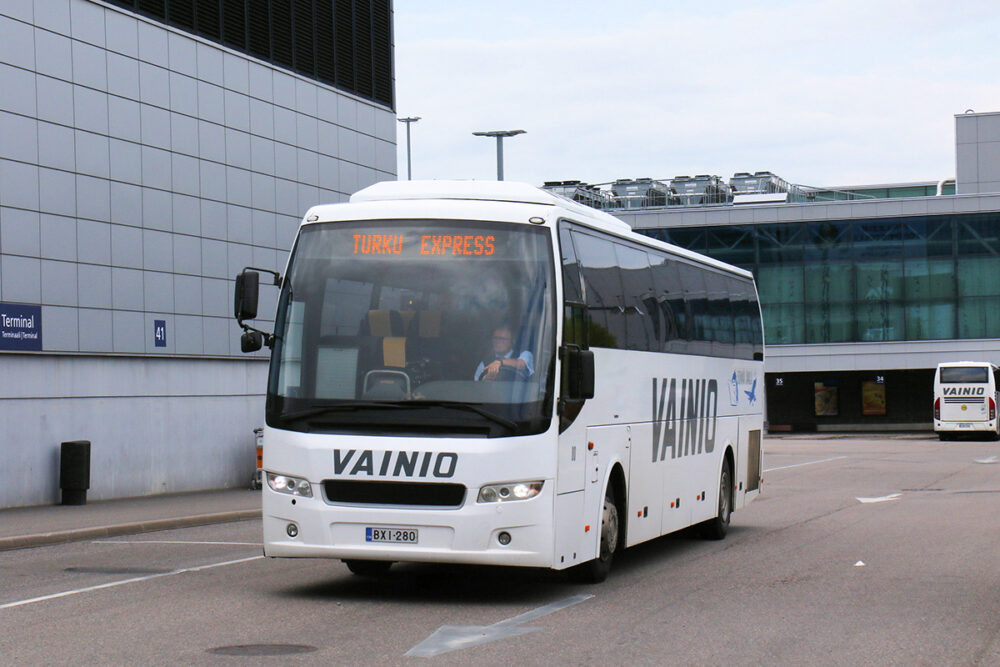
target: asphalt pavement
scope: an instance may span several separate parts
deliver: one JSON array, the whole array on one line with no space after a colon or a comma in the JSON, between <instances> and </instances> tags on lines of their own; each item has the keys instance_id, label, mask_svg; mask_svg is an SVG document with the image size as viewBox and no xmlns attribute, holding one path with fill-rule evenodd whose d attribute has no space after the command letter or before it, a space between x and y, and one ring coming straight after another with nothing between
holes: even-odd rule
<instances>
[{"instance_id":1,"label":"asphalt pavement","mask_svg":"<svg viewBox=\"0 0 1000 667\"><path fill-rule=\"evenodd\" d=\"M89 502L84 505L50 505L0 509L0 551L82 540L94 539L146 532L253 519L261 517L260 491L247 489L228 489Z\"/></svg>"}]
</instances>

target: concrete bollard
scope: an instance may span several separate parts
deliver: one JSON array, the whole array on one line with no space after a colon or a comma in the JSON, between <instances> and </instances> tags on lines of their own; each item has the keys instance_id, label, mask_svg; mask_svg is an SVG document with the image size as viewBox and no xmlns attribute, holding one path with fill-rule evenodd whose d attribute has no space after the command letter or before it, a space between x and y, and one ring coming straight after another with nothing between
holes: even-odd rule
<instances>
[{"instance_id":1,"label":"concrete bollard","mask_svg":"<svg viewBox=\"0 0 1000 667\"><path fill-rule=\"evenodd\" d=\"M90 484L90 441L80 440L61 443L60 458L60 486L63 505L86 505L86 494Z\"/></svg>"}]
</instances>

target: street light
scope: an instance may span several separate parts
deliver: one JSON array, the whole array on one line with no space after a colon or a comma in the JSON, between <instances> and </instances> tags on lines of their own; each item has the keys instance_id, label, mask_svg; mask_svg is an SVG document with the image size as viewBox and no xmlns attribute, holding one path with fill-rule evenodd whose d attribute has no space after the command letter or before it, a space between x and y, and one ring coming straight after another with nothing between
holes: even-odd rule
<instances>
[{"instance_id":1,"label":"street light","mask_svg":"<svg viewBox=\"0 0 1000 667\"><path fill-rule=\"evenodd\" d=\"M515 130L478 132L473 132L473 136L478 136L495 137L497 141L497 181L503 181L503 138L510 137L526 133L521 129Z\"/></svg>"},{"instance_id":2,"label":"street light","mask_svg":"<svg viewBox=\"0 0 1000 667\"><path fill-rule=\"evenodd\" d=\"M396 119L400 122L404 123L406 126L407 148L407 180L411 180L412 175L411 166L411 152L410 129L411 124L420 120L420 117L408 117Z\"/></svg>"}]
</instances>

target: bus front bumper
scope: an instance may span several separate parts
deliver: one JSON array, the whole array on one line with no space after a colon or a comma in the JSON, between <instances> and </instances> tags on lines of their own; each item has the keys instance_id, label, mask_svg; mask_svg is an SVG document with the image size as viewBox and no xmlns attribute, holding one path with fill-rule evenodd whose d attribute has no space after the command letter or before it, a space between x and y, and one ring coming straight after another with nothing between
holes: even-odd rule
<instances>
[{"instance_id":1,"label":"bus front bumper","mask_svg":"<svg viewBox=\"0 0 1000 667\"><path fill-rule=\"evenodd\" d=\"M322 497L296 498L274 491L265 485L262 491L264 554L270 557L326 558L412 562L437 562L542 567L551 567L553 538L551 484L547 484L540 495L529 500L498 503L478 503L467 498L462 506L454 509L343 505L328 504ZM411 535L416 530L416 543L370 542L369 529L399 529Z\"/></svg>"}]
</instances>

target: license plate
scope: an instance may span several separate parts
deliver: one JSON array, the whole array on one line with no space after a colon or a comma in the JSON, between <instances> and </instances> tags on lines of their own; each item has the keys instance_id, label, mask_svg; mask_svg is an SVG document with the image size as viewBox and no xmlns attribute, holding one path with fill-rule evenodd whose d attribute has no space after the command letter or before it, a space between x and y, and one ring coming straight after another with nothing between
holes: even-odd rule
<instances>
[{"instance_id":1,"label":"license plate","mask_svg":"<svg viewBox=\"0 0 1000 667\"><path fill-rule=\"evenodd\" d=\"M418 530L413 528L391 527L366 527L366 542L418 544Z\"/></svg>"},{"instance_id":2,"label":"license plate","mask_svg":"<svg viewBox=\"0 0 1000 667\"><path fill-rule=\"evenodd\" d=\"M964 429L968 429L972 428L972 424L959 423L957 428Z\"/></svg>"}]
</instances>

